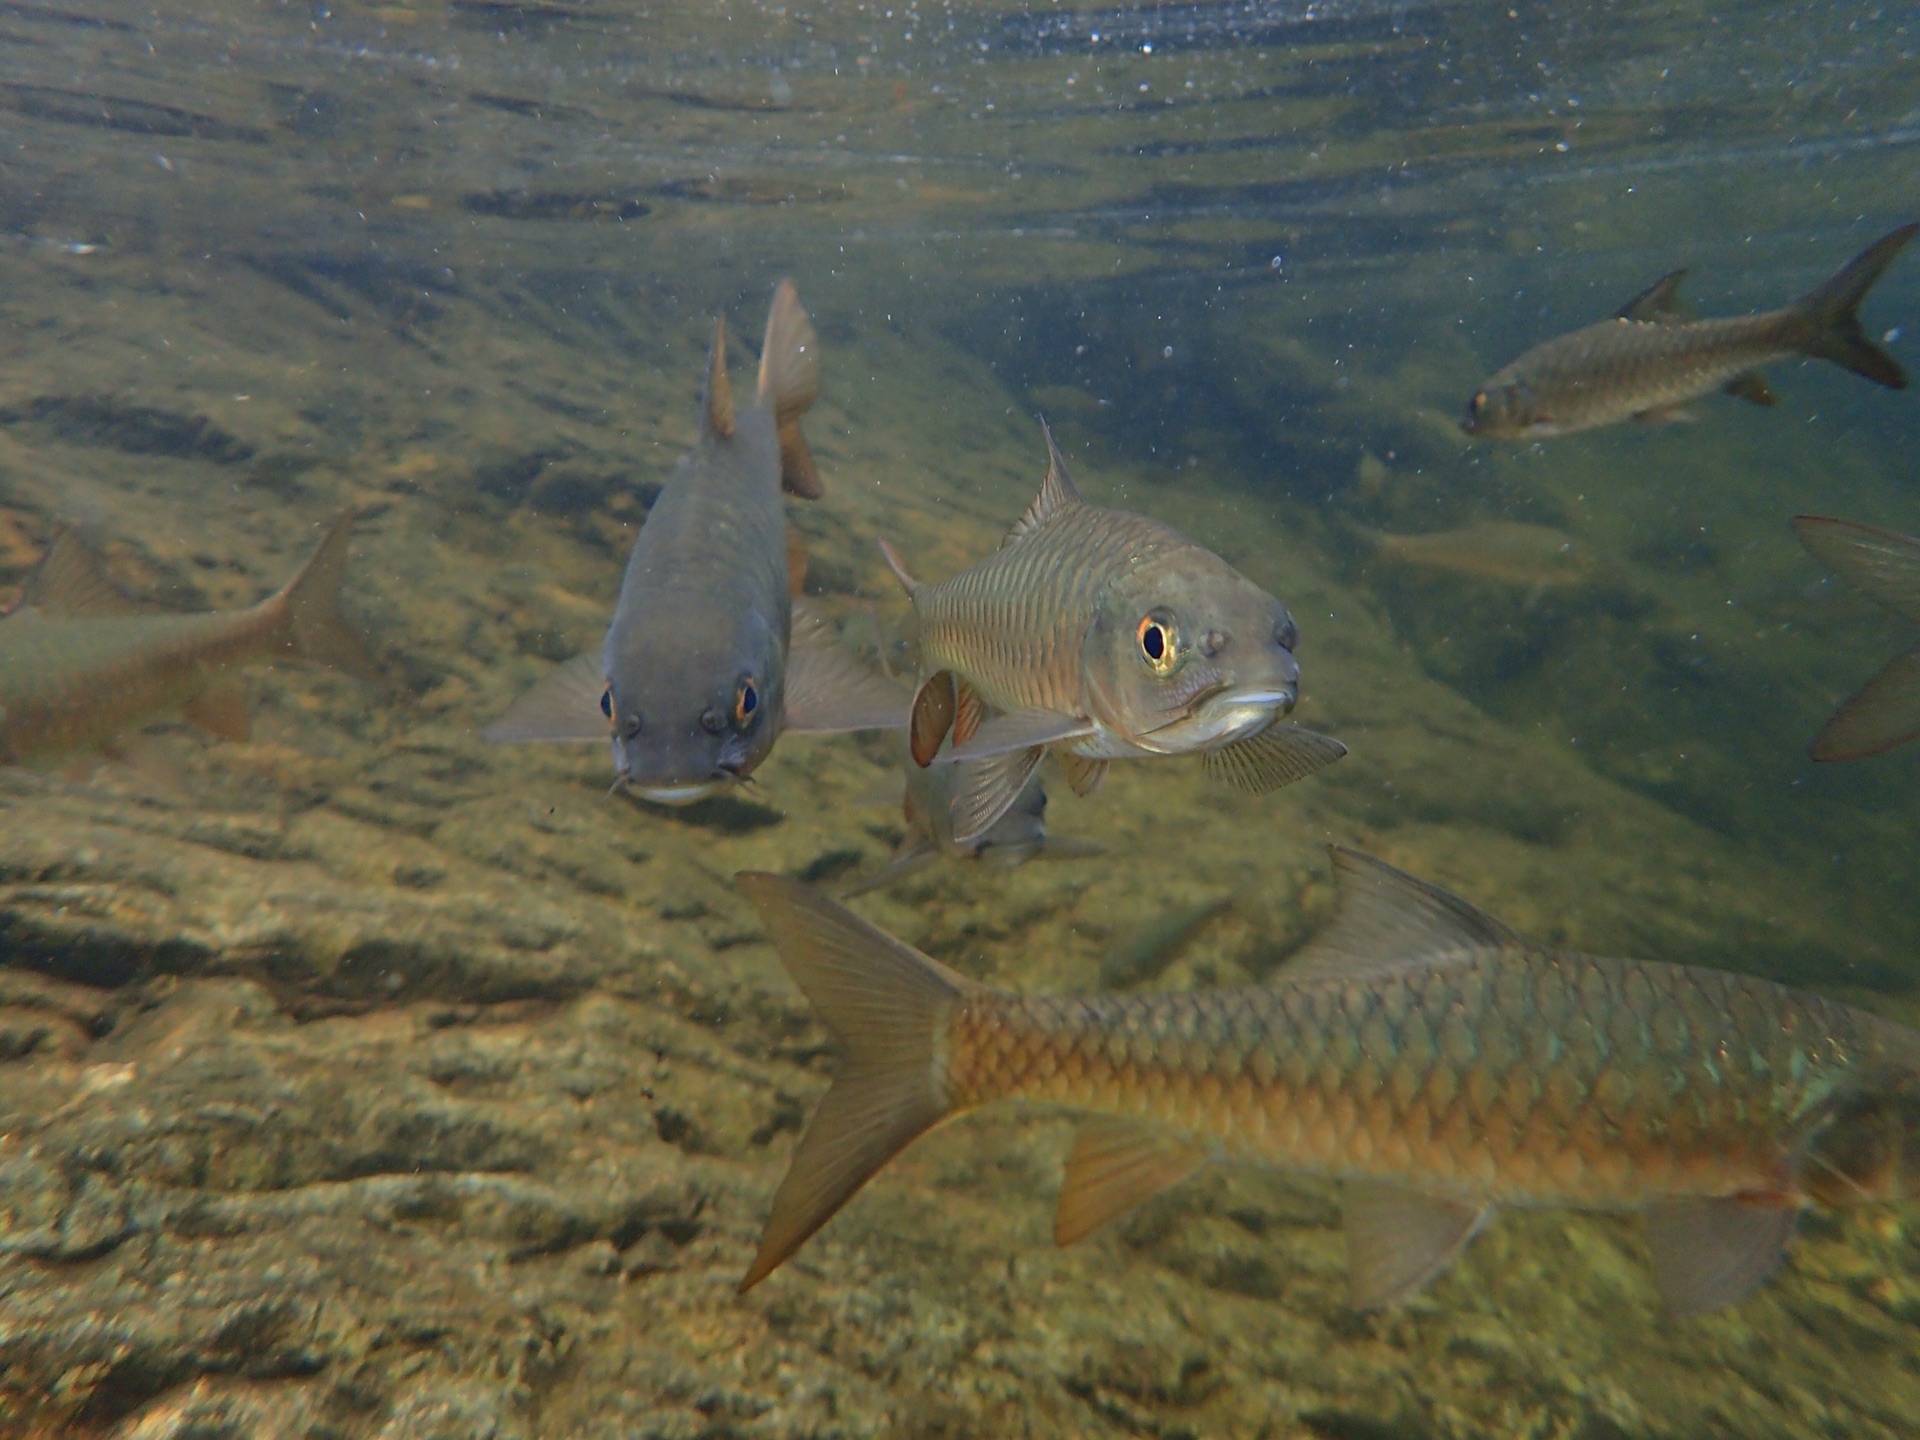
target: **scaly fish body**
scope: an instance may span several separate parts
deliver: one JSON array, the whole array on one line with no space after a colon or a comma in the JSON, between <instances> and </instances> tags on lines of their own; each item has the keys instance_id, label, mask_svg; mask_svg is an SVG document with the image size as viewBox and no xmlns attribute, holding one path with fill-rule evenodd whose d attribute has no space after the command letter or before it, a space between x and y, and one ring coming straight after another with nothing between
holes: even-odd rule
<instances>
[{"instance_id":1,"label":"scaly fish body","mask_svg":"<svg viewBox=\"0 0 1920 1440\"><path fill-rule=\"evenodd\" d=\"M1519 522L1486 521L1451 530L1418 534L1393 534L1366 530L1362 533L1381 559L1400 566L1463 575L1507 584L1540 587L1577 585L1595 579L1599 568L1573 536L1549 527Z\"/></svg>"},{"instance_id":2,"label":"scaly fish body","mask_svg":"<svg viewBox=\"0 0 1920 1440\"><path fill-rule=\"evenodd\" d=\"M822 490L798 423L818 394L818 355L814 329L790 282L782 281L771 304L755 397L736 412L726 372L724 325L715 325L699 439L657 497L630 554L613 617L598 653L575 657L529 690L485 735L500 742L610 740L617 785L658 803L683 806L729 787L752 775L784 731L898 727L905 723L906 700L838 649L819 616L798 616L792 596L781 491L816 499Z\"/></svg>"},{"instance_id":3,"label":"scaly fish body","mask_svg":"<svg viewBox=\"0 0 1920 1440\"><path fill-rule=\"evenodd\" d=\"M1795 355L1828 359L1886 387L1901 388L1907 382L1899 364L1865 337L1856 312L1865 295L1920 226L1907 225L1887 234L1796 305L1750 317L1685 320L1676 315L1676 290L1686 271L1674 271L1626 306L1619 316L1544 342L1495 373L1472 397L1461 427L1469 434L1492 438L1545 438L1635 419L1672 418L1686 403L1725 388L1768 406L1775 400L1758 373L1766 364Z\"/></svg>"},{"instance_id":4,"label":"scaly fish body","mask_svg":"<svg viewBox=\"0 0 1920 1440\"><path fill-rule=\"evenodd\" d=\"M56 543L47 568L63 572L20 611L0 621L0 758L11 760L99 746L114 735L168 711L191 707L232 670L281 658L333 665L367 677L376 673L336 611L352 516L340 520L293 582L280 592L244 610L201 614L128 613L132 606L114 591L70 537ZM227 723L244 724L236 713Z\"/></svg>"},{"instance_id":5,"label":"scaly fish body","mask_svg":"<svg viewBox=\"0 0 1920 1440\"><path fill-rule=\"evenodd\" d=\"M992 990L952 973L790 882L743 876L788 966L847 1050L849 1060L798 1147L747 1284L769 1273L898 1149L939 1119L1003 1100L1038 1102L1085 1115L1060 1198L1055 1238L1071 1242L1216 1158L1255 1163L1343 1181L1357 1304L1388 1303L1425 1284L1500 1205L1554 1205L1643 1212L1663 1294L1678 1309L1704 1309L1737 1300L1778 1264L1800 1206L1902 1196L1920 1143L1920 1035L1850 1007L1749 977L1697 968L1585 956L1533 944L1455 897L1353 852L1334 851L1341 898L1337 918L1266 987L1231 991L1034 998Z\"/></svg>"},{"instance_id":6,"label":"scaly fish body","mask_svg":"<svg viewBox=\"0 0 1920 1440\"><path fill-rule=\"evenodd\" d=\"M930 765L950 730L955 744L947 760L962 765L952 809L955 839L962 844L984 833L1015 799L1047 749L1062 759L1076 793L1092 793L1111 760L1198 753L1208 755L1222 776L1259 793L1298 778L1346 753L1338 742L1276 722L1293 707L1298 694L1297 630L1285 607L1212 553L1157 520L1087 504L1078 494L1048 433L1049 469L1040 495L998 551L942 583L920 584L889 549L888 559L911 596L920 627L923 682L909 730L914 761Z\"/></svg>"}]
</instances>

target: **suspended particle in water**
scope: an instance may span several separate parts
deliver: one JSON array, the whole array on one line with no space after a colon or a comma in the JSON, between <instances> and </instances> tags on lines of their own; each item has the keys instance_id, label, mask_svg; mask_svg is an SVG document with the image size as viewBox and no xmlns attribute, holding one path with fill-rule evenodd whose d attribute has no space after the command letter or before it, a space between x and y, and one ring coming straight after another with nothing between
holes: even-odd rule
<instances>
[{"instance_id":1,"label":"suspended particle in water","mask_svg":"<svg viewBox=\"0 0 1920 1440\"><path fill-rule=\"evenodd\" d=\"M1276 254L1271 257L1270 264L1271 269L1278 270L1282 268L1284 262L1284 258L1281 254Z\"/></svg>"}]
</instances>

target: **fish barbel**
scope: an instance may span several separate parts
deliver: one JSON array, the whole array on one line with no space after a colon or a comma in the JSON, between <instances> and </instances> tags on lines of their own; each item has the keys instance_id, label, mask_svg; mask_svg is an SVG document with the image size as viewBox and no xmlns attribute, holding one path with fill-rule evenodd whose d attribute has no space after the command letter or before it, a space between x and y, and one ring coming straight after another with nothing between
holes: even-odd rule
<instances>
[{"instance_id":1,"label":"fish barbel","mask_svg":"<svg viewBox=\"0 0 1920 1440\"><path fill-rule=\"evenodd\" d=\"M916 697L908 734L914 762L959 764L951 812L955 840L963 844L984 833L1019 795L1044 753L1053 752L1077 795L1097 790L1111 760L1201 753L1212 775L1253 793L1264 793L1319 769L1347 753L1340 742L1282 722L1298 695L1297 629L1285 607L1208 550L1156 520L1084 502L1043 422L1049 464L1040 494L994 554L938 584L921 584L883 541L888 562L914 602L925 678ZM940 745L951 733L954 748L941 758Z\"/></svg>"},{"instance_id":2,"label":"fish barbel","mask_svg":"<svg viewBox=\"0 0 1920 1440\"><path fill-rule=\"evenodd\" d=\"M1185 993L1028 997L991 989L950 971L797 883L764 874L739 877L787 966L845 1052L837 1076L798 1144L743 1289L770 1274L903 1146L942 1119L1001 1100L1025 1100L1085 1113L1059 1198L1054 1237L1068 1244L1218 1158L1342 1180L1354 1303L1370 1307L1403 1298L1437 1275L1498 1206L1566 1206L1643 1212L1659 1290L1672 1308L1697 1311L1735 1302L1776 1268L1802 1204L1898 1198L1920 1139L1920 1035L1857 1009L1732 972L1573 954L1533 943L1460 899L1378 861L1336 847L1337 916L1267 987Z\"/></svg>"},{"instance_id":3,"label":"fish barbel","mask_svg":"<svg viewBox=\"0 0 1920 1440\"><path fill-rule=\"evenodd\" d=\"M724 322L715 324L697 445L680 461L651 508L630 554L612 620L600 651L575 657L541 680L483 733L494 742L611 740L616 785L660 804L686 805L742 781L761 764L782 732L903 727L908 699L837 647L825 622L791 597L782 491L813 499L824 492L798 426L818 393L818 348L813 327L790 280L779 283L771 305L753 401L736 410L726 367Z\"/></svg>"},{"instance_id":4,"label":"fish barbel","mask_svg":"<svg viewBox=\"0 0 1920 1440\"><path fill-rule=\"evenodd\" d=\"M1686 270L1672 271L1622 309L1616 317L1542 343L1498 371L1472 396L1461 424L1466 434L1489 438L1540 438L1567 434L1637 418L1650 421L1680 418L1685 403L1723 389L1765 406L1776 403L1759 367L1795 355L1826 359L1888 388L1904 388L1907 382L1900 364L1864 335L1857 313L1863 298L1920 227L1911 223L1886 234L1795 305L1753 316L1692 320L1680 314L1677 290Z\"/></svg>"},{"instance_id":5,"label":"fish barbel","mask_svg":"<svg viewBox=\"0 0 1920 1440\"><path fill-rule=\"evenodd\" d=\"M64 531L55 541L17 610L0 622L0 758L8 762L101 746L116 734L172 710L220 737L245 740L249 727L245 699L232 673L244 666L286 659L335 668L378 682L380 675L338 609L354 515L338 518L301 570L282 590L243 610L180 615L144 610L116 589L72 530Z\"/></svg>"},{"instance_id":6,"label":"fish barbel","mask_svg":"<svg viewBox=\"0 0 1920 1440\"><path fill-rule=\"evenodd\" d=\"M1920 625L1920 539L1856 523L1819 516L1796 516L1794 529L1808 550L1858 589L1903 618ZM1920 647L1893 659L1829 719L1809 749L1815 761L1838 761L1871 757L1920 736Z\"/></svg>"}]
</instances>

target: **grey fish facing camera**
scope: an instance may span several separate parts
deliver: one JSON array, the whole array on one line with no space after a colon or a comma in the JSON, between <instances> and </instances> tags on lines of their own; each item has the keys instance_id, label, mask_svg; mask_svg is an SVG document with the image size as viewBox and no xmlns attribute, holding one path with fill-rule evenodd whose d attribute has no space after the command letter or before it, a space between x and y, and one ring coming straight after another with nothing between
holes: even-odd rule
<instances>
[{"instance_id":1,"label":"grey fish facing camera","mask_svg":"<svg viewBox=\"0 0 1920 1440\"><path fill-rule=\"evenodd\" d=\"M726 368L724 321L715 325L697 444L678 464L647 516L629 559L614 614L600 651L576 657L539 682L483 733L495 742L611 740L616 785L660 804L685 805L743 781L764 761L781 732L898 728L906 723L908 697L837 646L825 621L791 595L782 491L814 499L823 491L799 421L818 394L818 352L814 329L790 281L782 281L773 295L753 401L736 411Z\"/></svg>"},{"instance_id":2,"label":"grey fish facing camera","mask_svg":"<svg viewBox=\"0 0 1920 1440\"><path fill-rule=\"evenodd\" d=\"M0 760L13 761L100 748L117 734L171 710L223 739L246 739L250 727L245 698L235 679L240 667L286 659L337 669L379 683L378 671L338 608L354 517L339 516L298 574L280 591L245 609L195 614L146 611L115 587L71 529L58 536L17 610L0 621Z\"/></svg>"},{"instance_id":3,"label":"grey fish facing camera","mask_svg":"<svg viewBox=\"0 0 1920 1440\"><path fill-rule=\"evenodd\" d=\"M1049 462L1041 493L995 553L936 585L916 581L890 546L887 561L910 594L920 626L924 680L916 697L909 734L914 761L934 764L949 733L955 742L938 763L965 762L952 799L952 833L963 844L985 833L1020 794L1044 753L1053 752L1078 795L1098 788L1112 759L1204 754L1209 774L1250 793L1264 793L1316 771L1347 753L1340 742L1281 721L1298 697L1297 630L1285 606L1206 549L1158 521L1083 501L1043 423Z\"/></svg>"},{"instance_id":4,"label":"grey fish facing camera","mask_svg":"<svg viewBox=\"0 0 1920 1440\"><path fill-rule=\"evenodd\" d=\"M1676 296L1686 270L1672 271L1624 307L1615 317L1539 344L1491 376L1470 399L1460 428L1475 438L1530 439L1564 435L1634 419L1657 421L1683 418L1686 403L1723 389L1764 406L1776 403L1760 367L1793 356L1826 359L1887 388L1904 388L1908 381L1898 361L1866 337L1857 314L1863 299L1920 227L1912 222L1887 233L1796 304L1755 316L1707 319L1687 319Z\"/></svg>"},{"instance_id":5,"label":"grey fish facing camera","mask_svg":"<svg viewBox=\"0 0 1920 1440\"><path fill-rule=\"evenodd\" d=\"M1803 515L1794 518L1795 531L1810 553L1862 592L1905 619L1920 625L1920 539L1830 517ZM1809 749L1815 761L1842 761L1874 756L1920 736L1920 646L1892 660L1830 718Z\"/></svg>"}]
</instances>

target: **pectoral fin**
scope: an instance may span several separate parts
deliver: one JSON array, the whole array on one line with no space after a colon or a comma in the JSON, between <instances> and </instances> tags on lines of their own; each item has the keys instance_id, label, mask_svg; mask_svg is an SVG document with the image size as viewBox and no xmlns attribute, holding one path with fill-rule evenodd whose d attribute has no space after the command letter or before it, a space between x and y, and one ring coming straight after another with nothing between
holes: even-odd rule
<instances>
[{"instance_id":1,"label":"pectoral fin","mask_svg":"<svg viewBox=\"0 0 1920 1440\"><path fill-rule=\"evenodd\" d=\"M497 743L606 741L610 725L600 707L606 685L600 656L590 651L572 658L539 680L512 705L503 716L482 731L484 739Z\"/></svg>"},{"instance_id":2,"label":"pectoral fin","mask_svg":"<svg viewBox=\"0 0 1920 1440\"><path fill-rule=\"evenodd\" d=\"M909 835L901 843L886 865L872 875L854 883L838 893L841 899L849 899L885 888L928 867L937 857L938 853L932 842L923 836Z\"/></svg>"},{"instance_id":3,"label":"pectoral fin","mask_svg":"<svg viewBox=\"0 0 1920 1440\"><path fill-rule=\"evenodd\" d=\"M913 700L909 722L909 747L912 760L918 767L925 768L932 764L953 724L958 709L956 679L951 671L941 670L928 677L921 685Z\"/></svg>"},{"instance_id":4,"label":"pectoral fin","mask_svg":"<svg viewBox=\"0 0 1920 1440\"><path fill-rule=\"evenodd\" d=\"M1024 709L986 719L964 744L957 742L945 758L949 762L971 762L1029 748L1092 735L1096 729L1092 723L1079 717L1043 709Z\"/></svg>"},{"instance_id":5,"label":"pectoral fin","mask_svg":"<svg viewBox=\"0 0 1920 1440\"><path fill-rule=\"evenodd\" d=\"M869 669L858 657L839 643L830 624L810 603L794 600L785 688L784 730L825 733L870 729L897 729L907 725L912 700L903 690Z\"/></svg>"},{"instance_id":6,"label":"pectoral fin","mask_svg":"<svg viewBox=\"0 0 1920 1440\"><path fill-rule=\"evenodd\" d=\"M1118 1118L1097 1117L1082 1124L1067 1162L1055 1217L1054 1236L1057 1245L1068 1246L1190 1176L1208 1157L1207 1151L1189 1139Z\"/></svg>"},{"instance_id":7,"label":"pectoral fin","mask_svg":"<svg viewBox=\"0 0 1920 1440\"><path fill-rule=\"evenodd\" d=\"M1265 794L1310 775L1349 753L1343 743L1287 722L1277 722L1248 739L1204 753L1205 769L1210 778L1249 794Z\"/></svg>"},{"instance_id":8,"label":"pectoral fin","mask_svg":"<svg viewBox=\"0 0 1920 1440\"><path fill-rule=\"evenodd\" d=\"M216 737L244 744L250 737L250 717L246 694L236 677L221 676L209 683L207 687L183 705L182 716L190 723Z\"/></svg>"},{"instance_id":9,"label":"pectoral fin","mask_svg":"<svg viewBox=\"0 0 1920 1440\"><path fill-rule=\"evenodd\" d=\"M970 846L988 831L1016 801L1044 755L1044 747L1035 746L1027 750L1009 752L961 765L956 773L950 810L954 846Z\"/></svg>"},{"instance_id":10,"label":"pectoral fin","mask_svg":"<svg viewBox=\"0 0 1920 1440\"><path fill-rule=\"evenodd\" d=\"M1359 1309L1377 1308L1400 1301L1422 1288L1455 1258L1491 1213L1488 1208L1427 1196L1392 1184L1360 1181L1346 1183L1342 1193L1343 1217L1348 1241L1352 1305Z\"/></svg>"},{"instance_id":11,"label":"pectoral fin","mask_svg":"<svg viewBox=\"0 0 1920 1440\"><path fill-rule=\"evenodd\" d=\"M1647 1210L1645 1226L1657 1286L1666 1305L1677 1313L1698 1313L1722 1308L1740 1300L1768 1278L1780 1265L1797 1217L1797 1206L1779 1196L1684 1197L1658 1202Z\"/></svg>"}]
</instances>

